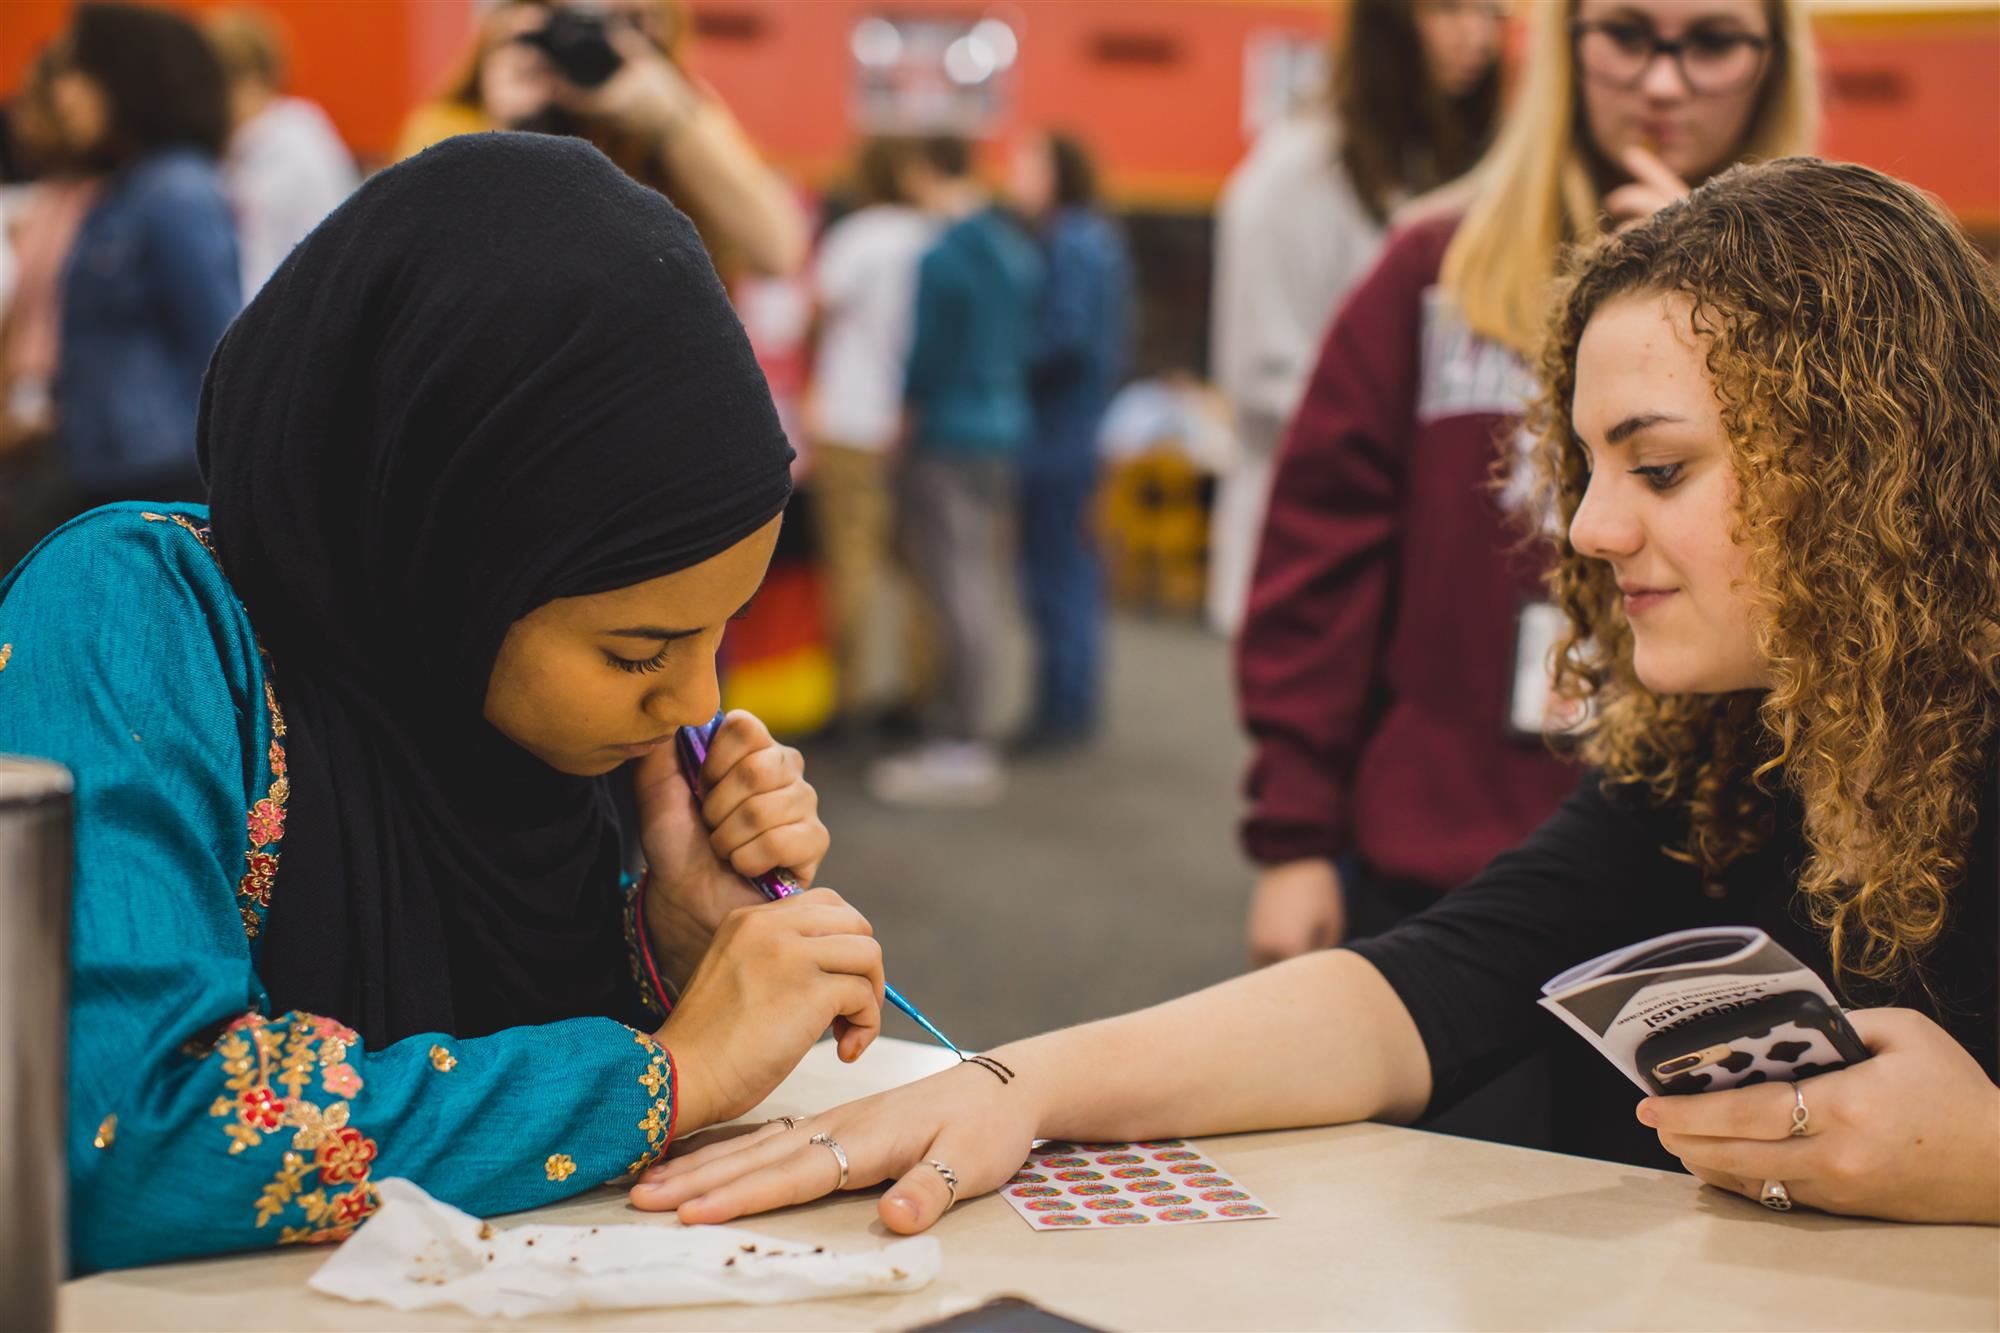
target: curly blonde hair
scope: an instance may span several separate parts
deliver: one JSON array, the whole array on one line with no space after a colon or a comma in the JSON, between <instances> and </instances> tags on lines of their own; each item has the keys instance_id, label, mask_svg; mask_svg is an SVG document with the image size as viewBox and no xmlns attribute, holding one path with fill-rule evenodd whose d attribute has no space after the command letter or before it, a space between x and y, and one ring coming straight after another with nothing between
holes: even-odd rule
<instances>
[{"instance_id":1,"label":"curly blonde hair","mask_svg":"<svg viewBox=\"0 0 2000 1333\"><path fill-rule=\"evenodd\" d=\"M1540 356L1544 394L1531 411L1534 475L1554 516L1551 588L1569 623L1557 649L1557 689L1595 707L1581 750L1611 783L1641 785L1656 803L1683 805L1692 823L1682 855L1710 878L1770 836L1774 774L1801 798L1810 853L1798 885L1842 975L1888 984L1919 968L1969 863L1987 760L2000 724L2000 292L1993 272L1945 213L1915 189L1863 167L1794 158L1731 170L1636 228L1581 248L1571 257ZM1577 553L1567 535L1588 483L1587 459L1570 422L1579 339L1594 313L1613 297L1655 293L1687 297L1719 404L1738 492L1731 536L1746 552L1756 632L1772 685L1765 693L1675 696L1652 694L1634 674L1632 638L1610 566Z\"/></svg>"}]
</instances>

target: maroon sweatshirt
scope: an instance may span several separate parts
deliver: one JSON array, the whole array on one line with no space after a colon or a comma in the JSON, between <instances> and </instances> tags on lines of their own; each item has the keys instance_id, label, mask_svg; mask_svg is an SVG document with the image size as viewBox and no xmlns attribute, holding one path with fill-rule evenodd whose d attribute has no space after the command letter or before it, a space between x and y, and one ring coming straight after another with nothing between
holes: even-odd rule
<instances>
[{"instance_id":1,"label":"maroon sweatshirt","mask_svg":"<svg viewBox=\"0 0 2000 1333\"><path fill-rule=\"evenodd\" d=\"M1350 294L1327 333L1315 371L1282 446L1237 658L1241 716L1255 743L1242 836L1248 855L1263 864L1355 853L1382 875L1449 890L1521 840L1553 812L1575 782L1575 771L1509 727L1518 614L1542 595L1536 568L1488 482L1497 451L1516 447L1520 413L1534 381L1514 352L1472 333L1436 287L1442 259L1456 219L1416 224L1392 236L1375 268Z\"/></svg>"}]
</instances>

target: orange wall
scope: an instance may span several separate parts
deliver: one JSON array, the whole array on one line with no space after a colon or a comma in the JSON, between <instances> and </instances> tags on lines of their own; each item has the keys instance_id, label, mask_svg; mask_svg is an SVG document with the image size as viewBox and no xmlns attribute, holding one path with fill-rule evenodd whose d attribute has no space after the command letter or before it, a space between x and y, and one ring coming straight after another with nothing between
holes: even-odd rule
<instances>
[{"instance_id":1,"label":"orange wall","mask_svg":"<svg viewBox=\"0 0 2000 1333\"><path fill-rule=\"evenodd\" d=\"M1969 224L1988 232L2000 231L2000 8L1978 14L1826 15L1819 22L1823 81L1826 87L1823 151L1829 156L1868 164L1930 190Z\"/></svg>"},{"instance_id":2,"label":"orange wall","mask_svg":"<svg viewBox=\"0 0 2000 1333\"><path fill-rule=\"evenodd\" d=\"M840 0L726 0L694 7L761 17L763 30L755 41L700 40L694 48L697 67L725 95L754 137L776 157L811 179L836 171L850 145L848 33L862 16L901 10L928 15L1004 13L1019 32L1021 49L1013 80L1014 102L1001 133L1023 126L1064 126L1080 131L1098 148L1113 192L1171 201L1208 202L1245 147L1239 129L1244 41L1254 31L1276 28L1322 38L1329 27L1328 9L1285 3L1159 3L1155 0L1074 0L1000 7L975 0L929 0L921 4ZM1103 34L1170 37L1177 59L1167 65L1107 65L1090 58L1093 39Z\"/></svg>"},{"instance_id":3,"label":"orange wall","mask_svg":"<svg viewBox=\"0 0 2000 1333\"><path fill-rule=\"evenodd\" d=\"M850 143L848 34L856 20L873 12L1005 14L1022 35L1012 106L1001 132L1032 125L1066 125L1080 130L1099 148L1113 194L1130 203L1205 206L1245 147L1239 131L1243 41L1259 29L1282 29L1318 38L1331 26L1331 6L1264 0L919 0L692 0L695 14L721 20L726 34L696 39L696 69L718 89L773 159L816 184L837 170ZM1824 15L1818 25L1828 85L1825 153L1876 165L1932 190L1972 224L2000 228L2000 7L1977 11ZM438 85L461 55L477 19L477 0L261 0L290 29L295 90L324 103L360 155L377 160L389 150L404 111ZM66 21L68 0L0 0L0 88L14 88L28 56ZM1093 41L1103 33L1166 37L1176 55L1167 65L1106 65L1092 58ZM184 9L210 9L229 0L185 0Z\"/></svg>"},{"instance_id":4,"label":"orange wall","mask_svg":"<svg viewBox=\"0 0 2000 1333\"><path fill-rule=\"evenodd\" d=\"M1026 125L1061 125L1079 129L1098 147L1114 194L1135 202L1207 204L1247 146L1239 133L1244 41L1251 33L1275 28L1323 38L1331 26L1331 6L1213 0L1072 0L1001 7L977 0L888 0L696 0L695 9L758 19L755 38L698 42L695 64L722 92L769 154L811 180L836 171L849 137L847 33L861 16L887 12L1008 14L1022 32L1015 105L1001 133ZM1971 224L2000 227L2000 6L1979 11L1822 15L1816 24L1827 92L1823 153L1891 171L1936 193ZM1102 33L1171 35L1180 59L1158 67L1109 67L1091 59L1092 38Z\"/></svg>"}]
</instances>

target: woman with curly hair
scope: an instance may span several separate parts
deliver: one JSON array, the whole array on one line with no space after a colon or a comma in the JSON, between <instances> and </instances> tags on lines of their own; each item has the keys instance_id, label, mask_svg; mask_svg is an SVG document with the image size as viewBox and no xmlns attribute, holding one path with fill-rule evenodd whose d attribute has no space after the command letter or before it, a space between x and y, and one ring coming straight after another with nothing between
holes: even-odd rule
<instances>
[{"instance_id":1,"label":"woman with curly hair","mask_svg":"<svg viewBox=\"0 0 2000 1333\"><path fill-rule=\"evenodd\" d=\"M954 1167L962 1194L1003 1184L1037 1135L1094 1142L1420 1116L1543 1040L1572 1043L1535 1005L1542 981L1583 959L1669 930L1731 923L1759 926L1830 982L1873 1058L1805 1081L1810 1131L1793 1137L1794 1089L1779 1083L1639 1101L1608 1062L1579 1065L1555 1089L1571 1149L1643 1162L1663 1148L1708 1184L1756 1197L1763 1182L1784 1181L1796 1202L1834 1212L1906 1220L2000 1223L2000 1087L1996 1087L1996 902L2000 887L2000 286L1951 221L1917 191L1862 167L1793 159L1730 172L1576 259L1545 342L1534 462L1555 521L1553 591L1568 621L1560 646L1559 688L1594 708L1581 749L1593 767L1556 815L1462 890L1385 934L1293 960L1156 1008L1000 1048L1012 1084L963 1067L780 1131L776 1126L656 1168L633 1191L637 1203L705 1223L828 1191L832 1160L807 1139L823 1132L845 1145L852 1185L901 1176L880 1207L891 1229L920 1230L951 1202L930 1158Z\"/></svg>"}]
</instances>

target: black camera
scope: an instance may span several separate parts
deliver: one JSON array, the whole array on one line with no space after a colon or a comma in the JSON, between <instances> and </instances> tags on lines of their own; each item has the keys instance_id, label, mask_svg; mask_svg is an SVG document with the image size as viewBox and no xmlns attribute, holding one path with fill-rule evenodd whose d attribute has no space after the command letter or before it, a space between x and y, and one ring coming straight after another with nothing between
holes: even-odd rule
<instances>
[{"instance_id":1,"label":"black camera","mask_svg":"<svg viewBox=\"0 0 2000 1333\"><path fill-rule=\"evenodd\" d=\"M601 15L565 8L554 10L545 26L516 39L542 51L563 79L580 88L596 88L606 82L622 65L623 57L610 42L610 20Z\"/></svg>"}]
</instances>

